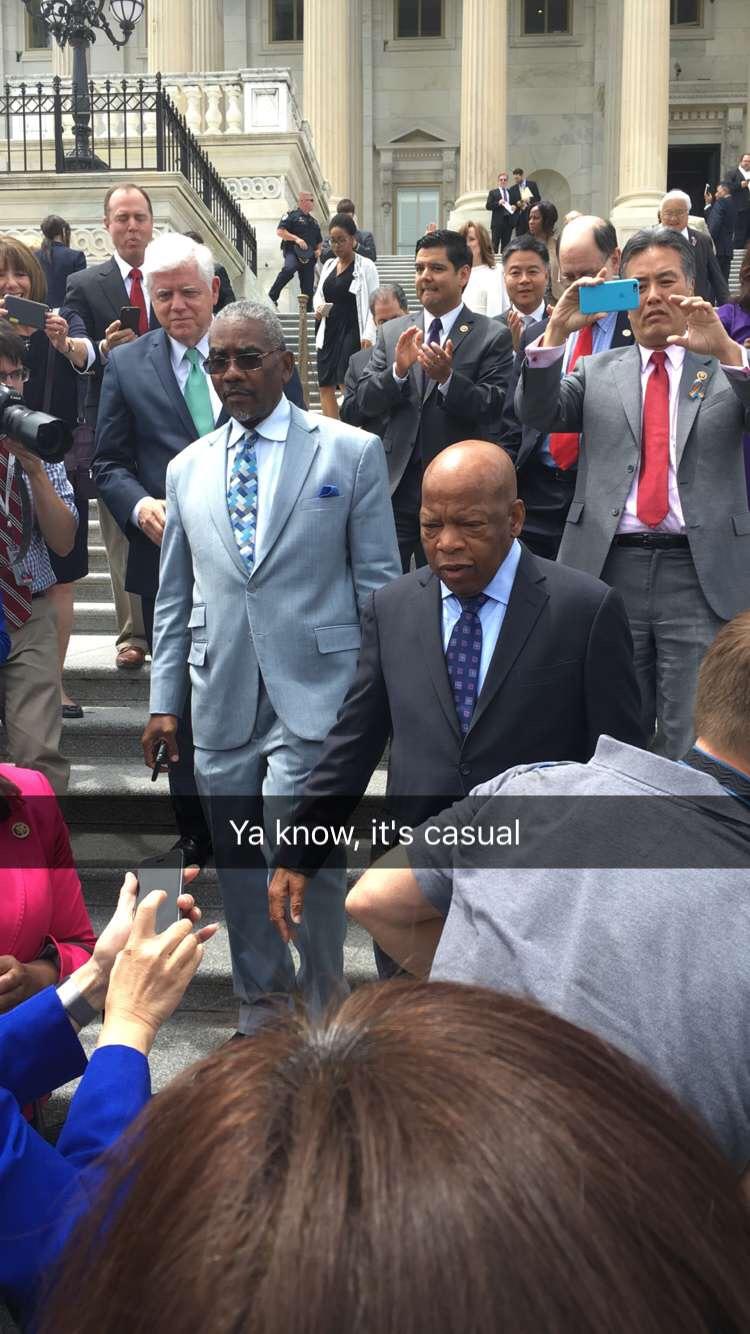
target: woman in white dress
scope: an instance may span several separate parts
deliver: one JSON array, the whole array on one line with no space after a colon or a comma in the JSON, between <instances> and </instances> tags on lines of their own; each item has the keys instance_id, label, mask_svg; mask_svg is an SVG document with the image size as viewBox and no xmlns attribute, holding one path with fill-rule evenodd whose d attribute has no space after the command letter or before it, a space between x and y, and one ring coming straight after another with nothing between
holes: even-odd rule
<instances>
[{"instance_id":1,"label":"woman in white dress","mask_svg":"<svg viewBox=\"0 0 750 1334\"><path fill-rule=\"evenodd\" d=\"M506 291L502 268L493 251L489 231L481 224L470 221L461 226L458 230L465 239L472 254L473 264L469 280L463 294L464 304L472 311L491 317L504 313L511 305Z\"/></svg>"}]
</instances>

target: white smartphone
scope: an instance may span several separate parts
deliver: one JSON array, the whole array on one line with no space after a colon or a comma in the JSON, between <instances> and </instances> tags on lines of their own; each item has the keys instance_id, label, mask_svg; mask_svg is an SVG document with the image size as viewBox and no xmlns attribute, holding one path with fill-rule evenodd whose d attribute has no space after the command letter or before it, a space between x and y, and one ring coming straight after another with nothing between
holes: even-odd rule
<instances>
[{"instance_id":1,"label":"white smartphone","mask_svg":"<svg viewBox=\"0 0 750 1334\"><path fill-rule=\"evenodd\" d=\"M156 932L160 933L180 919L181 914L176 902L182 891L184 867L184 856L181 851L172 849L163 854L145 859L138 868L138 900L154 890L165 890L168 896L158 910L156 920Z\"/></svg>"}]
</instances>

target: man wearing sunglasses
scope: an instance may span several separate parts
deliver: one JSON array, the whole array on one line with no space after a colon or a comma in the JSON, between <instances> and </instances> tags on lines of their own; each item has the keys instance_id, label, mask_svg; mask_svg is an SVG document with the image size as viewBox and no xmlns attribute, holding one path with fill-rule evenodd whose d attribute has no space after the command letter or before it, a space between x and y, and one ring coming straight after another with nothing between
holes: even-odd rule
<instances>
[{"instance_id":1,"label":"man wearing sunglasses","mask_svg":"<svg viewBox=\"0 0 750 1334\"><path fill-rule=\"evenodd\" d=\"M149 767L163 740L174 763L179 752L178 721L191 680L196 782L208 811L231 948L235 990L240 1000L239 1033L249 1034L268 1017L269 997L300 989L313 1007L322 1008L343 982L345 867L327 864L317 877L312 909L297 939L302 964L296 979L291 953L267 917L267 870L298 794L315 762L355 672L360 642L360 613L369 594L401 573L384 454L380 438L334 420L299 411L283 395L294 365L278 317L269 307L240 301L223 309L211 326L207 369L229 418L170 462L151 678L151 718L142 740Z\"/></svg>"}]
</instances>

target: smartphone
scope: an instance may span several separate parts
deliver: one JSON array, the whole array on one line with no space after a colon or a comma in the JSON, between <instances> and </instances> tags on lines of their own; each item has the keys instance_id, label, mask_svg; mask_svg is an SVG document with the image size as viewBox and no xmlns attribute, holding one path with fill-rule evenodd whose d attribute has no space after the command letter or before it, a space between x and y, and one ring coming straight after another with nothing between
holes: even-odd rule
<instances>
[{"instance_id":1,"label":"smartphone","mask_svg":"<svg viewBox=\"0 0 750 1334\"><path fill-rule=\"evenodd\" d=\"M129 329L137 335L139 334L139 330L140 312L139 308L132 306L123 306L120 311L119 318L122 328Z\"/></svg>"},{"instance_id":2,"label":"smartphone","mask_svg":"<svg viewBox=\"0 0 750 1334\"><path fill-rule=\"evenodd\" d=\"M155 889L167 891L167 898L158 909L155 928L157 933L164 931L181 917L177 904L177 900L182 891L184 864L184 854L179 850L172 849L163 854L145 859L138 868L138 896L139 900Z\"/></svg>"},{"instance_id":3,"label":"smartphone","mask_svg":"<svg viewBox=\"0 0 750 1334\"><path fill-rule=\"evenodd\" d=\"M614 312L635 309L639 307L639 290L638 283L634 278L608 281L595 285L587 285L579 288L579 308L583 313Z\"/></svg>"},{"instance_id":4,"label":"smartphone","mask_svg":"<svg viewBox=\"0 0 750 1334\"><path fill-rule=\"evenodd\" d=\"M37 329L44 329L47 315L52 308L45 304L14 296L8 295L1 299L7 311L8 319L11 324L16 324Z\"/></svg>"}]
</instances>

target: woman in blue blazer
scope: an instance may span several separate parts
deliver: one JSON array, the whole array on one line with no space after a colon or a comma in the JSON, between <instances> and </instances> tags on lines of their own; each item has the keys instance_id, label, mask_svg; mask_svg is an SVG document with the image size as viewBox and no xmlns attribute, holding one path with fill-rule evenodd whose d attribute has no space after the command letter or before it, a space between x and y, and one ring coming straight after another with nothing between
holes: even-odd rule
<instances>
[{"instance_id":1,"label":"woman in blue blazer","mask_svg":"<svg viewBox=\"0 0 750 1334\"><path fill-rule=\"evenodd\" d=\"M158 936L161 948L154 951L155 913L164 896L159 891L146 896L136 913L137 880L128 872L114 916L96 944L94 955L57 988L49 987L0 1018L0 1295L22 1326L32 1317L42 1282L88 1202L97 1177L92 1165L131 1123L150 1097L149 1051L159 1027L178 1004L201 959L203 944L217 929L214 925L191 931L200 914L191 895L183 895L179 903L185 918ZM50 1145L29 1126L21 1111L23 1105L79 1076L83 1075L56 1146ZM106 999L106 1014L96 1048L89 1063L76 1034L81 1024L101 1013ZM117 956L129 941L128 955Z\"/></svg>"}]
</instances>

